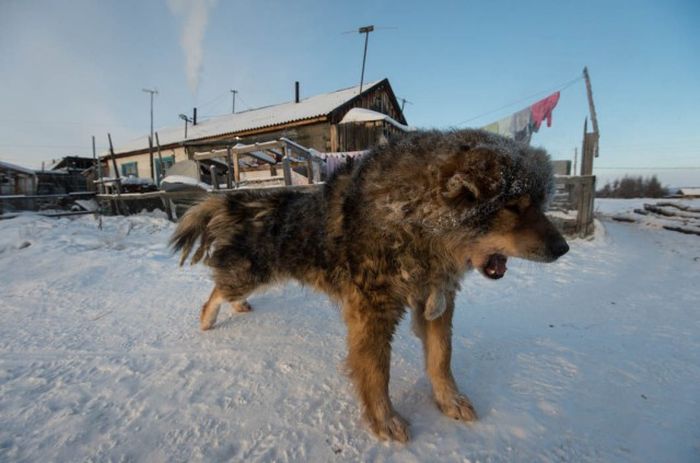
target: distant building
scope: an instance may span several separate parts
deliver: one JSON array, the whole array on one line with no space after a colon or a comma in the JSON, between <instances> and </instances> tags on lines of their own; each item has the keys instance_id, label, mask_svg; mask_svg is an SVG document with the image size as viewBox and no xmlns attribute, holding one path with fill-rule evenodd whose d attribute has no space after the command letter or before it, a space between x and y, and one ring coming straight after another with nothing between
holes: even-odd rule
<instances>
[{"instance_id":1,"label":"distant building","mask_svg":"<svg viewBox=\"0 0 700 463\"><path fill-rule=\"evenodd\" d=\"M2 161L0 161L0 195L32 195L36 193L36 188L38 181L35 170Z\"/></svg>"},{"instance_id":2,"label":"distant building","mask_svg":"<svg viewBox=\"0 0 700 463\"><path fill-rule=\"evenodd\" d=\"M692 198L700 198L700 187L681 187L683 188L679 188L679 193L681 197Z\"/></svg>"},{"instance_id":3,"label":"distant building","mask_svg":"<svg viewBox=\"0 0 700 463\"><path fill-rule=\"evenodd\" d=\"M36 194L63 194L77 192L84 192L90 190L85 177L82 173L93 166L93 158L73 156L67 156L53 161L44 169L36 171L37 181Z\"/></svg>"},{"instance_id":4,"label":"distant building","mask_svg":"<svg viewBox=\"0 0 700 463\"><path fill-rule=\"evenodd\" d=\"M191 159L194 153L209 142L238 141L247 144L272 140L286 137L304 146L323 152L355 151L369 148L384 136L410 130L388 80L364 84L361 94L358 86L300 99L297 91L294 101L216 117L190 124L185 138L185 124L158 130L161 152L162 164L154 150L154 173L158 178L164 169L180 161ZM144 136L123 144L115 143L115 160L120 176L151 177L151 171L148 136ZM115 176L113 165L109 159L109 172L104 175ZM110 156L106 152L101 158L108 160Z\"/></svg>"}]
</instances>

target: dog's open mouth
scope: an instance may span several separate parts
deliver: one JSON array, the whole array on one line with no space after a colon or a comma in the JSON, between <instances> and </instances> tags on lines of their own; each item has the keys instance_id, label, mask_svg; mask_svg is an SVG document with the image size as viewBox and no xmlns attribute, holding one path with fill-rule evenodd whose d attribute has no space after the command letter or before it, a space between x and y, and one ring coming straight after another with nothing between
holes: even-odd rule
<instances>
[{"instance_id":1,"label":"dog's open mouth","mask_svg":"<svg viewBox=\"0 0 700 463\"><path fill-rule=\"evenodd\" d=\"M486 262L482 268L483 274L489 278L494 279L499 279L503 277L507 269L506 265L507 257L501 254L491 254Z\"/></svg>"}]
</instances>

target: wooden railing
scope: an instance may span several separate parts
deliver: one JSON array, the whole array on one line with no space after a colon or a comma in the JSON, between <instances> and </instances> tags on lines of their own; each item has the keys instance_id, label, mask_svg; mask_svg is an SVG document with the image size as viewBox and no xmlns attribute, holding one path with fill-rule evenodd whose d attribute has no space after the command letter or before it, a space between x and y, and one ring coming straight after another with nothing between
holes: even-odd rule
<instances>
[{"instance_id":1,"label":"wooden railing","mask_svg":"<svg viewBox=\"0 0 700 463\"><path fill-rule=\"evenodd\" d=\"M594 228L594 212L595 184L596 178L592 175L586 176L555 176L555 183L557 191L550 210L553 212L550 216L565 234L581 237L587 237L593 234Z\"/></svg>"}]
</instances>

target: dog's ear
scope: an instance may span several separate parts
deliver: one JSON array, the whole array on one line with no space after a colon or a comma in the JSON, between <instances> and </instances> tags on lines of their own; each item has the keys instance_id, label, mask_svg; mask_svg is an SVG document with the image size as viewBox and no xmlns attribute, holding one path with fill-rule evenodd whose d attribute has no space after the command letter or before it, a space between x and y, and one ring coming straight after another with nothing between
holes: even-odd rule
<instances>
[{"instance_id":1,"label":"dog's ear","mask_svg":"<svg viewBox=\"0 0 700 463\"><path fill-rule=\"evenodd\" d=\"M446 199L460 201L469 204L490 199L499 194L502 188L503 173L507 163L505 157L488 148L481 147L473 149L469 148L467 152L461 152L450 162L443 166L442 173L443 182L442 189L442 194Z\"/></svg>"},{"instance_id":2,"label":"dog's ear","mask_svg":"<svg viewBox=\"0 0 700 463\"><path fill-rule=\"evenodd\" d=\"M456 171L448 178L444 186L443 196L448 199L456 199L460 198L472 202L476 201L480 197L480 192L477 185L469 177L466 171Z\"/></svg>"}]
</instances>

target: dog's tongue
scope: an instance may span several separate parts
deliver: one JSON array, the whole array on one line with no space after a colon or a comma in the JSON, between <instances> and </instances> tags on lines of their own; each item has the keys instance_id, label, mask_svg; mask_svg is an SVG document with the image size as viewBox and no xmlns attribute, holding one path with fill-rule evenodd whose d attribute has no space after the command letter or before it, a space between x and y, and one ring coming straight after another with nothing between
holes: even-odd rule
<instances>
[{"instance_id":1,"label":"dog's tongue","mask_svg":"<svg viewBox=\"0 0 700 463\"><path fill-rule=\"evenodd\" d=\"M505 255L499 254L491 254L489 258L484 267L484 273L490 278L495 279L499 279L503 277L507 269L506 265L507 259Z\"/></svg>"}]
</instances>

